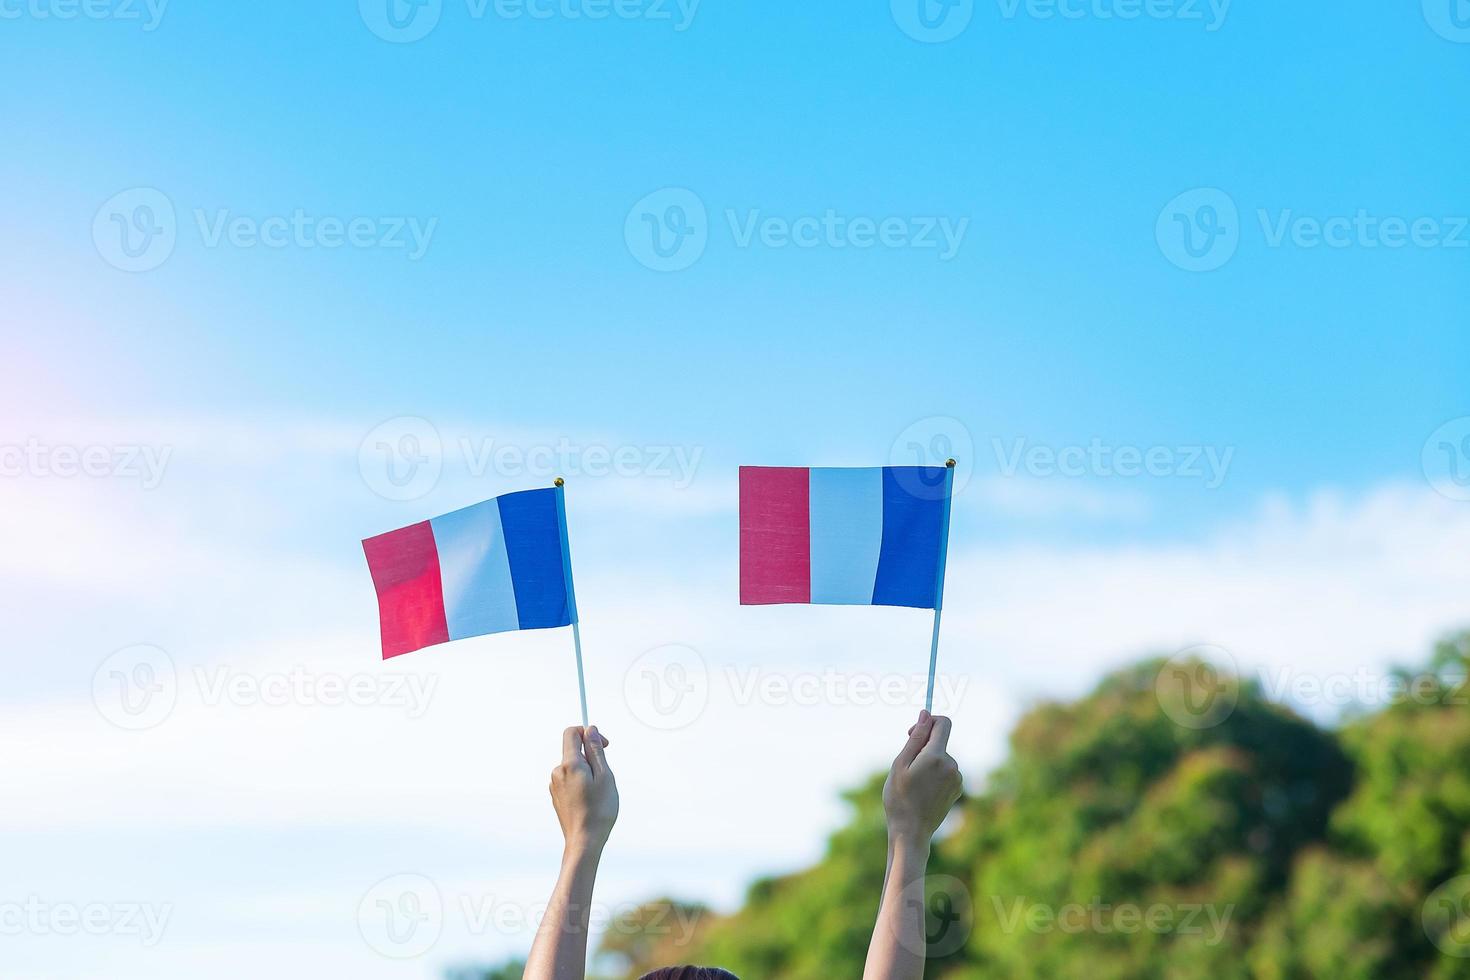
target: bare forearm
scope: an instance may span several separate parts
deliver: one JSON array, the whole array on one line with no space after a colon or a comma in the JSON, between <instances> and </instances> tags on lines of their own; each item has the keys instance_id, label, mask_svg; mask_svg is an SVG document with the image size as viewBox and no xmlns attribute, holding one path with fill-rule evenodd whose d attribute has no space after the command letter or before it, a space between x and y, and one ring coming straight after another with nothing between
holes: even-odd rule
<instances>
[{"instance_id":1,"label":"bare forearm","mask_svg":"<svg viewBox=\"0 0 1470 980\"><path fill-rule=\"evenodd\" d=\"M924 903L923 881L930 851L929 840L893 834L889 842L886 873L881 903L864 970L864 980L921 980L925 966Z\"/></svg>"},{"instance_id":2,"label":"bare forearm","mask_svg":"<svg viewBox=\"0 0 1470 980\"><path fill-rule=\"evenodd\" d=\"M601 855L601 845L567 845L557 882L537 932L524 972L524 980L583 980L585 975L588 932L595 879Z\"/></svg>"}]
</instances>

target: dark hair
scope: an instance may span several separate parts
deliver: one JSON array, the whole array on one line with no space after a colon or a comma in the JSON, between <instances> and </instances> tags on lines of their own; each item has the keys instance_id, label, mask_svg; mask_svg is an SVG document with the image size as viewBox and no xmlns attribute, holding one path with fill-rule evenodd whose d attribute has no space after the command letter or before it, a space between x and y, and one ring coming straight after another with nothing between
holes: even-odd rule
<instances>
[{"instance_id":1,"label":"dark hair","mask_svg":"<svg viewBox=\"0 0 1470 980\"><path fill-rule=\"evenodd\" d=\"M734 974L719 968L685 965L681 966L661 968L645 974L640 980L740 980Z\"/></svg>"}]
</instances>

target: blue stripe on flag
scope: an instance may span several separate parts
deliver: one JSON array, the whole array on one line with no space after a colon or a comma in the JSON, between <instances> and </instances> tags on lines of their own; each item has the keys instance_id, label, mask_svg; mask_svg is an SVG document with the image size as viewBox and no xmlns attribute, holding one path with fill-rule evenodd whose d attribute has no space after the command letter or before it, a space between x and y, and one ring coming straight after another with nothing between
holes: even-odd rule
<instances>
[{"instance_id":1,"label":"blue stripe on flag","mask_svg":"<svg viewBox=\"0 0 1470 980\"><path fill-rule=\"evenodd\" d=\"M554 489L541 489L508 494L496 498L504 531L520 627L525 630L569 625L571 621L568 609L566 579L562 564L562 544Z\"/></svg>"},{"instance_id":2,"label":"blue stripe on flag","mask_svg":"<svg viewBox=\"0 0 1470 980\"><path fill-rule=\"evenodd\" d=\"M881 468L814 468L810 470L809 512L810 518L810 602L827 604L872 604L883 533L883 485Z\"/></svg>"},{"instance_id":3,"label":"blue stripe on flag","mask_svg":"<svg viewBox=\"0 0 1470 980\"><path fill-rule=\"evenodd\" d=\"M578 622L578 617L569 551L569 535L566 522L564 490L560 487L555 488L558 526L561 548L561 556L570 622Z\"/></svg>"},{"instance_id":4,"label":"blue stripe on flag","mask_svg":"<svg viewBox=\"0 0 1470 980\"><path fill-rule=\"evenodd\" d=\"M943 523L944 494L925 493L913 470L935 469L939 487L943 487L943 467L884 467L882 471L882 540L873 597L873 604L934 608Z\"/></svg>"},{"instance_id":5,"label":"blue stripe on flag","mask_svg":"<svg viewBox=\"0 0 1470 980\"><path fill-rule=\"evenodd\" d=\"M936 572L936 590L934 608L939 611L942 607L952 502L954 467L946 466L944 473L944 496L942 501L940 538Z\"/></svg>"},{"instance_id":6,"label":"blue stripe on flag","mask_svg":"<svg viewBox=\"0 0 1470 980\"><path fill-rule=\"evenodd\" d=\"M520 625L505 539L501 526L500 512L495 500L488 500L430 520L439 560L446 619L450 640L518 629Z\"/></svg>"}]
</instances>

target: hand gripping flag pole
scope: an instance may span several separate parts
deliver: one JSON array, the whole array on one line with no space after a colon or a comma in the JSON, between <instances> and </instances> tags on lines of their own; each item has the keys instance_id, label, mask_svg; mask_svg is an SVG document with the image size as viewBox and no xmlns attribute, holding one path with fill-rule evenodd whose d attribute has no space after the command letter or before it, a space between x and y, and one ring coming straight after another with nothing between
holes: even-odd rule
<instances>
[{"instance_id":1,"label":"hand gripping flag pole","mask_svg":"<svg viewBox=\"0 0 1470 980\"><path fill-rule=\"evenodd\" d=\"M567 599L570 612L573 635L581 714L584 729L588 727L589 721L579 626L579 618L576 609L569 553L569 537L566 524L564 482L563 477L557 476L554 481L560 530Z\"/></svg>"},{"instance_id":2,"label":"hand gripping flag pole","mask_svg":"<svg viewBox=\"0 0 1470 980\"><path fill-rule=\"evenodd\" d=\"M934 616L926 695L925 710L932 712L943 596L943 591L949 531L951 499L953 475L957 460L950 458L946 460L942 526L936 577Z\"/></svg>"}]
</instances>

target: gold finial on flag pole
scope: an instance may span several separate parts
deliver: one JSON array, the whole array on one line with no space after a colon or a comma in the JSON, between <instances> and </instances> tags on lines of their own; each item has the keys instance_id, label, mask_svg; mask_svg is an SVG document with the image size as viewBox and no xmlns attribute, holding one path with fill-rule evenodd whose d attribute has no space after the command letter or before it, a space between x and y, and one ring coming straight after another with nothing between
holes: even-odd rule
<instances>
[{"instance_id":1,"label":"gold finial on flag pole","mask_svg":"<svg viewBox=\"0 0 1470 980\"><path fill-rule=\"evenodd\" d=\"M953 468L958 464L954 458L948 458L945 464L947 468Z\"/></svg>"},{"instance_id":2,"label":"gold finial on flag pole","mask_svg":"<svg viewBox=\"0 0 1470 980\"><path fill-rule=\"evenodd\" d=\"M562 477L559 476L554 479L554 486L559 487L563 487L565 482Z\"/></svg>"}]
</instances>

